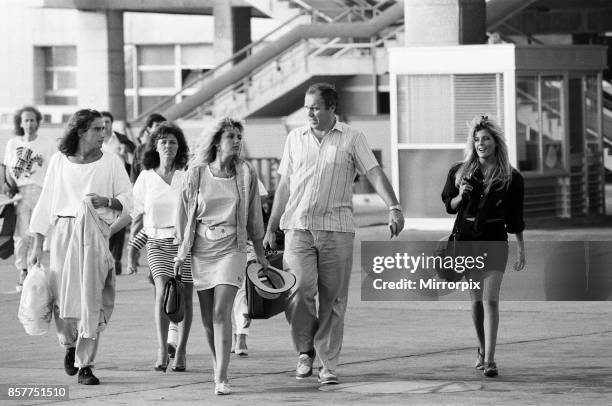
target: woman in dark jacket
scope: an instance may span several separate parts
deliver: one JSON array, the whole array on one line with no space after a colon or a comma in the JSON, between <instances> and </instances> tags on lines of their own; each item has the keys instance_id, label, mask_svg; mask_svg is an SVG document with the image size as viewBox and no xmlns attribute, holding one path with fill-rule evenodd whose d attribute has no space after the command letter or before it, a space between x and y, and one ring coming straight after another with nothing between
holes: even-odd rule
<instances>
[{"instance_id":1,"label":"woman in dark jacket","mask_svg":"<svg viewBox=\"0 0 612 406\"><path fill-rule=\"evenodd\" d=\"M464 160L450 169L442 195L448 213L457 215L452 235L456 241L479 241L479 244L459 244L463 247L467 245L472 254L477 255L488 252L485 268L466 271L466 278L480 283L481 289L471 289L472 315L479 344L475 368L484 371L484 376L493 377L499 375L494 358L499 320L499 292L508 257L507 233L515 233L518 244L517 261L513 266L517 272L525 267L525 255L523 239L524 222L523 215L524 184L521 174L509 164L507 148L501 128L486 116L473 119L470 127Z\"/></svg>"}]
</instances>

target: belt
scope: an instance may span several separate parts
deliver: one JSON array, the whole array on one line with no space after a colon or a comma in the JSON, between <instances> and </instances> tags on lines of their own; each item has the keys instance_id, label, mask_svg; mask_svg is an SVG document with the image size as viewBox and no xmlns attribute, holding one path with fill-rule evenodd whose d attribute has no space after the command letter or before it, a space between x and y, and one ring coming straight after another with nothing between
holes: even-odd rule
<instances>
[{"instance_id":1,"label":"belt","mask_svg":"<svg viewBox=\"0 0 612 406\"><path fill-rule=\"evenodd\" d=\"M198 221L196 232L201 236L205 237L209 240L213 241L222 239L236 234L238 229L234 226L221 225L212 226L202 223Z\"/></svg>"},{"instance_id":2,"label":"belt","mask_svg":"<svg viewBox=\"0 0 612 406\"><path fill-rule=\"evenodd\" d=\"M497 219L489 219L485 220L486 223L490 223L504 221L504 220L500 218L495 218ZM467 221L474 222L475 221L475 217L471 217L469 218L465 218L463 219Z\"/></svg>"}]
</instances>

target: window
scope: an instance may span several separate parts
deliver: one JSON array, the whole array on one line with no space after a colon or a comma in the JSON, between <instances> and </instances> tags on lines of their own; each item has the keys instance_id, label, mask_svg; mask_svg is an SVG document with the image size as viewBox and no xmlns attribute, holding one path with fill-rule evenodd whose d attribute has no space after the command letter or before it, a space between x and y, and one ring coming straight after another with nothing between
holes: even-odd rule
<instances>
[{"instance_id":1,"label":"window","mask_svg":"<svg viewBox=\"0 0 612 406\"><path fill-rule=\"evenodd\" d=\"M44 59L44 103L50 105L77 105L77 92L76 79L77 67L76 46L58 46L56 47L43 47Z\"/></svg>"},{"instance_id":2,"label":"window","mask_svg":"<svg viewBox=\"0 0 612 406\"><path fill-rule=\"evenodd\" d=\"M399 75L397 79L398 83L399 136L399 143L426 144L465 144L467 135L467 124L475 117L487 115L495 118L503 128L503 74L462 74L458 75Z\"/></svg>"},{"instance_id":3,"label":"window","mask_svg":"<svg viewBox=\"0 0 612 406\"><path fill-rule=\"evenodd\" d=\"M548 172L566 169L565 154L565 135L563 105L563 91L564 77L559 75L526 75L517 77L516 96L517 136L517 157L519 170L524 171Z\"/></svg>"},{"instance_id":4,"label":"window","mask_svg":"<svg viewBox=\"0 0 612 406\"><path fill-rule=\"evenodd\" d=\"M126 71L126 109L130 120L154 107L162 101L175 94L185 86L190 86L186 94L193 94L197 89L197 83L190 87L195 81L209 70L214 67L214 47L210 44L189 44L187 45L126 45L125 49Z\"/></svg>"}]
</instances>

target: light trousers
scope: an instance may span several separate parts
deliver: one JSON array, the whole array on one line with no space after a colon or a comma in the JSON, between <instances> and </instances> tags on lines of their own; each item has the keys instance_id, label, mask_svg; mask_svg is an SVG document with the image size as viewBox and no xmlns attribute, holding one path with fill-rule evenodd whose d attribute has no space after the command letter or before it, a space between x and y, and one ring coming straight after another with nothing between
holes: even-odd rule
<instances>
[{"instance_id":1,"label":"light trousers","mask_svg":"<svg viewBox=\"0 0 612 406\"><path fill-rule=\"evenodd\" d=\"M286 317L290 324L292 337L297 352L308 352L314 348L323 367L334 371L338 363L343 339L345 313L347 304L349 283L352 265L354 233L335 232L312 230L288 230L285 235L284 268L296 275L296 285L290 290L286 312ZM316 303L317 293L319 302L318 313Z\"/></svg>"},{"instance_id":2,"label":"light trousers","mask_svg":"<svg viewBox=\"0 0 612 406\"><path fill-rule=\"evenodd\" d=\"M29 249L33 246L33 237L29 232L29 226L32 212L41 194L42 188L37 185L27 185L19 187L19 193L23 198L17 202L16 209L16 219L15 228L13 236L14 244L15 266L18 270L27 269L27 258Z\"/></svg>"},{"instance_id":3,"label":"light trousers","mask_svg":"<svg viewBox=\"0 0 612 406\"><path fill-rule=\"evenodd\" d=\"M62 319L59 315L59 305L58 301L59 295L59 285L64 264L68 245L74 228L75 218L59 218L52 229L52 234L50 250L50 270L54 278L52 278L52 293L55 300L53 308L56 328L60 346L66 349L75 347L75 367L93 367L99 343L100 333L99 330L95 339L82 337L78 335L79 327L79 320L75 319ZM104 314L101 309L100 314L100 323L104 323ZM107 279L111 277L114 270L110 269ZM105 288L103 295L109 295Z\"/></svg>"}]
</instances>

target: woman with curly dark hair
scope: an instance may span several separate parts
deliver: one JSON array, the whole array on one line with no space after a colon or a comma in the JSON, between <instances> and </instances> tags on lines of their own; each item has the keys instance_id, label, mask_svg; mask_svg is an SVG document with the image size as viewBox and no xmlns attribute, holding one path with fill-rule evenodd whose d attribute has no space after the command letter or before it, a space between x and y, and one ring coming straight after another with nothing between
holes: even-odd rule
<instances>
[{"instance_id":1,"label":"woman with curly dark hair","mask_svg":"<svg viewBox=\"0 0 612 406\"><path fill-rule=\"evenodd\" d=\"M91 109L82 109L73 114L68 123L57 153L51 158L40 197L33 211L30 223L30 232L35 235L34 247L28 260L30 266L41 263L44 235L50 236L50 261L49 270L54 279L51 285L55 301L53 308L58 337L61 345L65 348L64 369L68 375L78 374L78 384L97 385L99 381L92 371L101 333L108 323L114 307L115 293L114 260L109 249L109 237L120 228L114 227L119 217L130 212L132 204L132 193L130 181L121 161L115 154L103 152L104 124L101 113Z\"/></svg>"},{"instance_id":2,"label":"woman with curly dark hair","mask_svg":"<svg viewBox=\"0 0 612 406\"><path fill-rule=\"evenodd\" d=\"M524 222L523 215L524 181L520 173L510 165L507 148L502 129L492 120L485 116L474 118L471 122L465 149L465 159L450 169L442 195L442 199L449 214L457 214L452 237L457 241L468 241L472 243L459 243L462 255L468 253L478 255L484 251L489 251L485 268L481 270L475 268L466 272L466 278L480 283L481 289L471 289L472 315L478 341L476 369L483 370L484 376L493 377L498 375L497 365L494 360L499 320L499 292L508 258L508 233L515 233L518 244L517 261L514 265L514 270L519 271L525 267L525 253L523 239Z\"/></svg>"},{"instance_id":3,"label":"woman with curly dark hair","mask_svg":"<svg viewBox=\"0 0 612 406\"><path fill-rule=\"evenodd\" d=\"M189 150L182 130L171 122L162 122L151 134L144 153L142 162L144 170L140 173L134 185L134 208L132 218L143 214L143 229L147 237L146 249L148 262L153 277L155 288L155 318L157 330L158 346L157 360L153 369L165 372L169 364L168 343L168 334L169 320L163 311L163 295L164 287L168 280L174 276L173 261L177 254L178 245L174 243L176 237L175 216L179 202L179 197L185 173L185 169L189 156ZM172 371L186 371L186 345L192 321L192 295L193 283L190 267L190 258L187 256L181 280L184 284L185 310L184 320L179 324L179 337Z\"/></svg>"}]
</instances>

